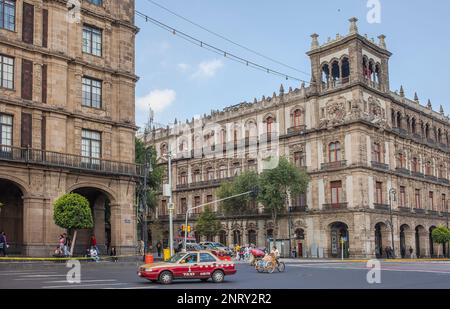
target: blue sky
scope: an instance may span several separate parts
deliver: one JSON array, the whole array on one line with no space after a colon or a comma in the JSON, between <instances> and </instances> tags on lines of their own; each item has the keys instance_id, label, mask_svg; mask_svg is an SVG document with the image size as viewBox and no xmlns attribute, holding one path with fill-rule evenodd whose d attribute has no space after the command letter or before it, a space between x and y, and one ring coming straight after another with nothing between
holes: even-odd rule
<instances>
[{"instance_id":1,"label":"blue sky","mask_svg":"<svg viewBox=\"0 0 450 309\"><path fill-rule=\"evenodd\" d=\"M306 72L310 72L310 62L305 53L309 50L311 42L310 35L315 32L319 34L321 44L329 37L335 37L337 33L347 34L349 26L348 19L355 15L358 19L359 32L375 38L381 34L385 34L388 49L393 53L390 63L390 82L392 91L403 85L407 96L412 98L416 90L423 105L430 98L436 111L442 103L446 112L450 114L450 34L450 0L421 1L417 0L379 0L381 7L381 23L371 23L367 22L368 0L225 0L153 0L158 3L210 29L263 54ZM139 78L136 94L136 121L141 127L148 117L147 105L151 103L155 110L155 121L164 124L173 122L174 118L182 120L207 113L211 110L270 95L283 83L286 90L289 86L298 87L300 83L253 70L189 43L137 17L136 24L140 29L136 44L136 71ZM171 26L230 52L269 67L309 81L309 76L275 64L218 38L174 16L145 0L136 0L136 9Z\"/></svg>"}]
</instances>

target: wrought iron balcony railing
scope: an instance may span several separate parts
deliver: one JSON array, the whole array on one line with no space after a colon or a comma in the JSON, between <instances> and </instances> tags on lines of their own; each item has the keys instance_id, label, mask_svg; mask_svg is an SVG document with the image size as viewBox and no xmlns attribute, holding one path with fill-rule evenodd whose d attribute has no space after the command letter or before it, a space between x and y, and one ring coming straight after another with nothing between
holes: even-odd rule
<instances>
[{"instance_id":1,"label":"wrought iron balcony railing","mask_svg":"<svg viewBox=\"0 0 450 309\"><path fill-rule=\"evenodd\" d=\"M402 206L398 207L398 210L403 213L409 213L411 212L411 208L405 206Z\"/></svg>"},{"instance_id":2,"label":"wrought iron balcony railing","mask_svg":"<svg viewBox=\"0 0 450 309\"><path fill-rule=\"evenodd\" d=\"M405 168L396 168L396 172L406 175L410 175L411 174L409 170Z\"/></svg>"},{"instance_id":3,"label":"wrought iron balcony railing","mask_svg":"<svg viewBox=\"0 0 450 309\"><path fill-rule=\"evenodd\" d=\"M322 170L335 169L345 167L347 166L347 162L346 160L342 160L342 161L331 162L327 163L323 163L321 164L321 168Z\"/></svg>"},{"instance_id":4,"label":"wrought iron balcony railing","mask_svg":"<svg viewBox=\"0 0 450 309\"><path fill-rule=\"evenodd\" d=\"M373 168L384 170L389 170L389 166L390 165L386 164L376 161L372 161L371 164Z\"/></svg>"},{"instance_id":5,"label":"wrought iron balcony railing","mask_svg":"<svg viewBox=\"0 0 450 309\"><path fill-rule=\"evenodd\" d=\"M374 203L374 207L376 210L380 210L389 211L390 207L388 204L382 204Z\"/></svg>"},{"instance_id":6,"label":"wrought iron balcony railing","mask_svg":"<svg viewBox=\"0 0 450 309\"><path fill-rule=\"evenodd\" d=\"M450 181L448 179L440 178L439 177L438 182L444 184L448 184L446 185L450 184Z\"/></svg>"},{"instance_id":7,"label":"wrought iron balcony railing","mask_svg":"<svg viewBox=\"0 0 450 309\"><path fill-rule=\"evenodd\" d=\"M86 157L70 154L61 153L37 149L16 147L12 146L0 145L0 161L18 162L28 164L33 164L59 168L65 168L73 170L92 172L104 174L122 175L133 176L144 176L144 170L143 166L132 163L127 163L107 160L99 158Z\"/></svg>"},{"instance_id":8,"label":"wrought iron balcony railing","mask_svg":"<svg viewBox=\"0 0 450 309\"><path fill-rule=\"evenodd\" d=\"M326 210L338 210L347 209L348 207L348 203L344 202L346 203L337 203L327 204L323 204L323 209Z\"/></svg>"},{"instance_id":9,"label":"wrought iron balcony railing","mask_svg":"<svg viewBox=\"0 0 450 309\"><path fill-rule=\"evenodd\" d=\"M288 212L293 213L300 213L307 212L308 208L308 206L291 206L290 208L289 206Z\"/></svg>"},{"instance_id":10,"label":"wrought iron balcony railing","mask_svg":"<svg viewBox=\"0 0 450 309\"><path fill-rule=\"evenodd\" d=\"M417 214L425 214L426 212L426 210L424 209L418 208L414 208L414 212Z\"/></svg>"},{"instance_id":11,"label":"wrought iron balcony railing","mask_svg":"<svg viewBox=\"0 0 450 309\"><path fill-rule=\"evenodd\" d=\"M306 129L306 125L301 125L293 127L287 129L287 131L288 135L292 135L300 133L305 131Z\"/></svg>"}]
</instances>

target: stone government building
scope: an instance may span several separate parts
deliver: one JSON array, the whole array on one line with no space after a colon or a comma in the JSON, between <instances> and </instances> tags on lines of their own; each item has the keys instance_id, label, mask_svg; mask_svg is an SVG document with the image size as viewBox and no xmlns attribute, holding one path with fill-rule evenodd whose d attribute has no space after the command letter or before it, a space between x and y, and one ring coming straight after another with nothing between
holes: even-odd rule
<instances>
[{"instance_id":1,"label":"stone government building","mask_svg":"<svg viewBox=\"0 0 450 309\"><path fill-rule=\"evenodd\" d=\"M448 225L448 210L450 166L450 150L449 121L441 107L440 113L433 111L430 101L426 106L421 105L417 96L412 100L405 98L403 88L398 92L391 91L389 84L389 59L391 55L386 46L385 36L381 35L378 42L358 33L357 18L350 20L350 32L320 45L317 34L313 34L311 50L307 53L311 61L312 78L310 86L286 91L281 87L279 94L251 103L242 103L188 122L187 126L201 125L206 128L202 134L185 140L172 127L157 129L153 132L152 141L161 156L168 152L169 142L176 139L175 147L171 147L174 158L172 171L175 209L175 235L180 235L187 207L198 205L216 199L215 191L220 184L245 170L262 170L262 160L251 156L251 142L278 132L280 155L285 155L299 168L307 170L311 178L307 195L294 197L276 227L260 204L252 214L241 217L227 217L219 214L223 228L215 240L229 245L254 243L258 246L265 246L276 228L280 239L292 239L292 246L300 257L339 257L341 253L341 238L344 242L346 255L353 257L385 256L385 247L392 247L390 223L390 199L392 203L394 244L397 256L410 257L409 249L413 247L413 254L421 257L436 256L439 247L431 241L431 231L440 224ZM168 238L168 221L167 198L162 196L154 221L153 238ZM201 152L222 145L227 157L210 158ZM220 129L208 130L210 123L217 123ZM239 143L245 145L241 153L236 150ZM395 197L389 193L392 188L396 191ZM157 230L158 222L163 225Z\"/></svg>"},{"instance_id":2,"label":"stone government building","mask_svg":"<svg viewBox=\"0 0 450 309\"><path fill-rule=\"evenodd\" d=\"M88 198L93 209L95 228L91 231L84 231L78 240L79 250L85 250L89 243L90 234L95 233L100 248L104 251L107 245L114 245L120 253L134 252L136 241L136 222L134 202L135 181L141 170L134 164L134 138L136 130L134 113L135 73L135 36L138 30L134 23L134 0L92 0L82 1L80 17L76 15L77 9L68 7L67 1L57 0L0 0L0 131L0 200L4 205L0 214L0 229L5 231L10 244L9 253L39 256L48 256L54 249L63 230L55 226L53 219L53 201L65 193L74 192L79 193Z\"/></svg>"}]
</instances>

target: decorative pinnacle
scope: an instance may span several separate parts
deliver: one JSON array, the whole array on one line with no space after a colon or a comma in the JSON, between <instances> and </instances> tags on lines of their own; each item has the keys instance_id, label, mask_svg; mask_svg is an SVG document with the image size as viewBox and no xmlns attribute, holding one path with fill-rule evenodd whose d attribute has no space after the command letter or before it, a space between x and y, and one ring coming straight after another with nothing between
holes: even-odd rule
<instances>
[{"instance_id":1,"label":"decorative pinnacle","mask_svg":"<svg viewBox=\"0 0 450 309\"><path fill-rule=\"evenodd\" d=\"M358 28L357 23L358 19L355 17L353 17L349 19L350 24L350 28L349 32L350 34L354 34L358 33Z\"/></svg>"},{"instance_id":2,"label":"decorative pinnacle","mask_svg":"<svg viewBox=\"0 0 450 309\"><path fill-rule=\"evenodd\" d=\"M404 89L402 85L400 88L400 96L403 97L405 96Z\"/></svg>"},{"instance_id":3,"label":"decorative pinnacle","mask_svg":"<svg viewBox=\"0 0 450 309\"><path fill-rule=\"evenodd\" d=\"M440 114L443 115L444 115L444 110L442 105L440 105Z\"/></svg>"},{"instance_id":4,"label":"decorative pinnacle","mask_svg":"<svg viewBox=\"0 0 450 309\"><path fill-rule=\"evenodd\" d=\"M311 35L312 41L311 46L311 50L313 50L319 48L320 44L319 46L319 40L318 42L319 35L315 33Z\"/></svg>"},{"instance_id":5,"label":"decorative pinnacle","mask_svg":"<svg viewBox=\"0 0 450 309\"><path fill-rule=\"evenodd\" d=\"M418 97L417 92L415 92L414 97L414 101L419 102L419 98Z\"/></svg>"},{"instance_id":6,"label":"decorative pinnacle","mask_svg":"<svg viewBox=\"0 0 450 309\"><path fill-rule=\"evenodd\" d=\"M284 88L283 84L281 84L280 89L279 93L280 91L280 94L284 94Z\"/></svg>"},{"instance_id":7,"label":"decorative pinnacle","mask_svg":"<svg viewBox=\"0 0 450 309\"><path fill-rule=\"evenodd\" d=\"M430 99L428 99L427 106L428 109L432 109L432 104Z\"/></svg>"},{"instance_id":8,"label":"decorative pinnacle","mask_svg":"<svg viewBox=\"0 0 450 309\"><path fill-rule=\"evenodd\" d=\"M379 46L384 49L388 48L386 46L386 41L385 43L386 36L382 34L383 35L378 36L379 42Z\"/></svg>"}]
</instances>

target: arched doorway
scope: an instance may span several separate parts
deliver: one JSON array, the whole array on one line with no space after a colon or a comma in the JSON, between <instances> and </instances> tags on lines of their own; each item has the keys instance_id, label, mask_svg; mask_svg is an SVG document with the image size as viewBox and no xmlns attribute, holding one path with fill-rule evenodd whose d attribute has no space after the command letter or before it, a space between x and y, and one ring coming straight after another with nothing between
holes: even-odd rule
<instances>
[{"instance_id":1,"label":"arched doorway","mask_svg":"<svg viewBox=\"0 0 450 309\"><path fill-rule=\"evenodd\" d=\"M349 236L348 227L345 223L339 222L335 222L330 225L330 232L331 256L335 258L341 257L343 253L345 259L349 257Z\"/></svg>"},{"instance_id":2,"label":"arched doorway","mask_svg":"<svg viewBox=\"0 0 450 309\"><path fill-rule=\"evenodd\" d=\"M303 243L305 239L305 232L303 229L299 228L295 230L295 235L297 246L296 250L297 254L297 257L301 258L304 256L303 253L304 250Z\"/></svg>"},{"instance_id":3,"label":"arched doorway","mask_svg":"<svg viewBox=\"0 0 450 309\"><path fill-rule=\"evenodd\" d=\"M433 230L436 229L436 226L433 226L429 228L429 243L430 257L436 257L434 256L438 253L436 251L435 253L435 248L433 239L432 234Z\"/></svg>"},{"instance_id":4,"label":"arched doorway","mask_svg":"<svg viewBox=\"0 0 450 309\"><path fill-rule=\"evenodd\" d=\"M219 233L219 242L224 245L227 245L227 236L226 231L222 230Z\"/></svg>"},{"instance_id":5,"label":"arched doorway","mask_svg":"<svg viewBox=\"0 0 450 309\"><path fill-rule=\"evenodd\" d=\"M241 245L242 244L241 237L241 232L238 230L234 230L233 233L233 243L236 245L237 244Z\"/></svg>"},{"instance_id":6,"label":"arched doorway","mask_svg":"<svg viewBox=\"0 0 450 309\"><path fill-rule=\"evenodd\" d=\"M400 227L400 253L402 258L410 257L411 253L410 254L411 242L411 237L410 235L411 231L410 227L406 224L405 224Z\"/></svg>"},{"instance_id":7,"label":"arched doorway","mask_svg":"<svg viewBox=\"0 0 450 309\"><path fill-rule=\"evenodd\" d=\"M392 249L390 233L388 226L383 222L380 222L375 225L375 254L377 258L380 258L387 257L386 250L384 250L388 247L391 247Z\"/></svg>"},{"instance_id":8,"label":"arched doorway","mask_svg":"<svg viewBox=\"0 0 450 309\"><path fill-rule=\"evenodd\" d=\"M0 209L0 231L5 232L9 248L7 248L7 255L19 255L23 253L23 200L22 198L24 194L19 186L12 181L0 179L0 203L4 205Z\"/></svg>"},{"instance_id":9,"label":"arched doorway","mask_svg":"<svg viewBox=\"0 0 450 309\"><path fill-rule=\"evenodd\" d=\"M427 233L425 228L421 225L420 225L415 228L415 247L416 256L417 258L421 258L426 257L426 250L425 246L427 239L427 237L428 233Z\"/></svg>"},{"instance_id":10,"label":"arched doorway","mask_svg":"<svg viewBox=\"0 0 450 309\"><path fill-rule=\"evenodd\" d=\"M249 245L255 245L256 247L257 238L256 231L252 230L249 230L248 233L248 239Z\"/></svg>"},{"instance_id":11,"label":"arched doorway","mask_svg":"<svg viewBox=\"0 0 450 309\"><path fill-rule=\"evenodd\" d=\"M98 248L101 254L108 254L111 245L113 241L111 232L112 228L111 221L111 202L107 193L99 189L91 187L83 187L73 190L72 192L84 196L89 202L92 212L94 222L94 226L92 229L79 231L76 242L74 252L76 254L84 254L91 244L91 236L94 235L96 239ZM70 235L73 231L69 231Z\"/></svg>"}]
</instances>

